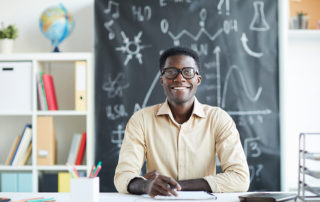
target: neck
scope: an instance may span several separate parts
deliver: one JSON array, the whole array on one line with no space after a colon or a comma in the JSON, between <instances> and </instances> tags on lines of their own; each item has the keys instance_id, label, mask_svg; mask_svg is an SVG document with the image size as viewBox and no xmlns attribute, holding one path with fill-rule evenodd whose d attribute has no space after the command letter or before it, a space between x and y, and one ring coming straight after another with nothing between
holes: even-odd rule
<instances>
[{"instance_id":1,"label":"neck","mask_svg":"<svg viewBox=\"0 0 320 202\"><path fill-rule=\"evenodd\" d=\"M168 101L169 106L173 115L173 117L177 123L181 124L187 121L190 117L192 113L194 105L194 99L193 99L188 102L184 103L179 103L179 104Z\"/></svg>"}]
</instances>

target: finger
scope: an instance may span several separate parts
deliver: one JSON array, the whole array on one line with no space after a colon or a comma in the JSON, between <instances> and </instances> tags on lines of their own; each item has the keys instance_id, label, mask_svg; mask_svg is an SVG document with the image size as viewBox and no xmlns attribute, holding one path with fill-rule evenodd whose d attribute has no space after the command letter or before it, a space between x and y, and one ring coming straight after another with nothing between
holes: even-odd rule
<instances>
[{"instance_id":1,"label":"finger","mask_svg":"<svg viewBox=\"0 0 320 202\"><path fill-rule=\"evenodd\" d=\"M179 191L180 189L181 191L181 187L179 183L175 180L173 178L167 177L166 179L168 184L171 186L171 189L175 189Z\"/></svg>"},{"instance_id":2,"label":"finger","mask_svg":"<svg viewBox=\"0 0 320 202\"><path fill-rule=\"evenodd\" d=\"M175 186L171 183L177 183L176 181L171 178L165 177L161 178L157 178L160 180L157 180L157 185L161 187L162 189L166 191L171 195L178 196L177 192L176 191L176 186Z\"/></svg>"},{"instance_id":3,"label":"finger","mask_svg":"<svg viewBox=\"0 0 320 202\"><path fill-rule=\"evenodd\" d=\"M163 186L162 186L158 184L154 184L154 185L153 189L151 193L153 193L151 194L155 196L158 195L167 196L171 196L170 192L166 189L163 189Z\"/></svg>"}]
</instances>

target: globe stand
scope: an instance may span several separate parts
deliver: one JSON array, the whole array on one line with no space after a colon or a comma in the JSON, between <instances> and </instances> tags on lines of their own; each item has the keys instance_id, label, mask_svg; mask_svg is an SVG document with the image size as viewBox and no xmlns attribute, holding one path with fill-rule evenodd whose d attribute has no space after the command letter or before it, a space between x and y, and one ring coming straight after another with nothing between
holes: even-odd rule
<instances>
[{"instance_id":1,"label":"globe stand","mask_svg":"<svg viewBox=\"0 0 320 202\"><path fill-rule=\"evenodd\" d=\"M53 52L60 52L59 48L57 47L59 46L55 46Z\"/></svg>"}]
</instances>

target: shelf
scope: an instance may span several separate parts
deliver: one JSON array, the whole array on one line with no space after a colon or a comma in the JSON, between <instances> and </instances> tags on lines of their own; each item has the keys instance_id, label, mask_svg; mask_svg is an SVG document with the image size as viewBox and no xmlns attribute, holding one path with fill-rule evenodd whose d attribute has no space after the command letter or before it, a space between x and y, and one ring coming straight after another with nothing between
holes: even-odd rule
<instances>
[{"instance_id":1,"label":"shelf","mask_svg":"<svg viewBox=\"0 0 320 202\"><path fill-rule=\"evenodd\" d=\"M68 167L63 165L57 165L53 166L37 166L37 170L42 171L67 171L68 169ZM85 171L87 170L87 166L83 165L79 165L81 166L75 166L75 168L79 171Z\"/></svg>"},{"instance_id":2,"label":"shelf","mask_svg":"<svg viewBox=\"0 0 320 202\"><path fill-rule=\"evenodd\" d=\"M31 110L30 112L0 112L0 116L31 116L32 114Z\"/></svg>"},{"instance_id":3,"label":"shelf","mask_svg":"<svg viewBox=\"0 0 320 202\"><path fill-rule=\"evenodd\" d=\"M92 54L88 53L79 52L67 53L54 53L50 52L52 53L20 53L4 54L0 54L0 60L3 61L29 61L36 60L41 62L42 61L48 62L53 61L60 61L58 62L65 61L70 61L85 60L90 58Z\"/></svg>"},{"instance_id":4,"label":"shelf","mask_svg":"<svg viewBox=\"0 0 320 202\"><path fill-rule=\"evenodd\" d=\"M319 178L320 180L320 171L316 171L307 169L308 168L303 168L303 166L300 166L301 172L301 173L305 172L304 173L315 178Z\"/></svg>"},{"instance_id":5,"label":"shelf","mask_svg":"<svg viewBox=\"0 0 320 202\"><path fill-rule=\"evenodd\" d=\"M299 151L301 152L300 155L302 156L304 155L306 159L313 160L315 160L320 161L320 153L313 153L301 150Z\"/></svg>"},{"instance_id":6,"label":"shelf","mask_svg":"<svg viewBox=\"0 0 320 202\"><path fill-rule=\"evenodd\" d=\"M37 115L44 116L86 116L87 114L87 112L85 111L81 111L65 110L60 110L56 111L37 111Z\"/></svg>"},{"instance_id":7,"label":"shelf","mask_svg":"<svg viewBox=\"0 0 320 202\"><path fill-rule=\"evenodd\" d=\"M5 172L20 173L31 172L32 180L32 192L38 192L41 188L42 175L47 172L51 173L68 172L69 168L64 164L67 161L74 134L83 134L86 130L86 146L83 158L83 165L75 166L81 174L88 175L94 162L94 132L93 109L94 69L92 58L92 53L75 52L71 53L54 53L24 53L0 54L0 63L5 64L10 64L24 68L31 68L28 81L31 85L30 90L23 92L29 92L31 102L29 108L17 108L21 105L13 105L13 109L3 108L0 111L0 151L0 178ZM26 166L6 166L5 163L18 136L21 135L26 124L32 124L32 132L31 141L33 142L31 156L28 160ZM39 72L50 74L52 77L59 110L40 110L38 78ZM37 152L40 147L53 148L54 141L56 142L55 149L54 165L36 165L39 157ZM83 95L80 96L85 96L85 106L79 107L76 98L79 92L76 89L77 81L79 81L77 72L80 63L84 66L85 79ZM49 142L47 131L43 132L39 130L42 128L50 130L54 137ZM6 96L11 99L15 94L15 90L11 91ZM44 115L50 117L50 122L43 122ZM25 103L25 99L18 99L23 103ZM15 83L18 83L18 79L14 78ZM50 150L52 155L54 151Z\"/></svg>"},{"instance_id":8,"label":"shelf","mask_svg":"<svg viewBox=\"0 0 320 202\"><path fill-rule=\"evenodd\" d=\"M289 29L288 34L289 37L296 37L300 38L299 37L303 38L308 37L313 37L320 38L320 30L312 30L296 29Z\"/></svg>"},{"instance_id":9,"label":"shelf","mask_svg":"<svg viewBox=\"0 0 320 202\"><path fill-rule=\"evenodd\" d=\"M0 165L0 170L3 171L32 171L32 167L31 165L29 166L30 165L24 166L6 166L2 165L1 167Z\"/></svg>"}]
</instances>

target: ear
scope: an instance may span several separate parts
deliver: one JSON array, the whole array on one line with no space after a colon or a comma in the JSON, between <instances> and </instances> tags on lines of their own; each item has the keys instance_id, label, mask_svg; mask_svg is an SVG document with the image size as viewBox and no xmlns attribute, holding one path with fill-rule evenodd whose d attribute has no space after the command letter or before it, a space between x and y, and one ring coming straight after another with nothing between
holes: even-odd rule
<instances>
[{"instance_id":1,"label":"ear","mask_svg":"<svg viewBox=\"0 0 320 202\"><path fill-rule=\"evenodd\" d=\"M163 78L164 77L160 76L160 82L162 86L163 84Z\"/></svg>"},{"instance_id":2,"label":"ear","mask_svg":"<svg viewBox=\"0 0 320 202\"><path fill-rule=\"evenodd\" d=\"M200 75L198 75L197 80L197 84L200 85L201 84L202 76Z\"/></svg>"}]
</instances>

